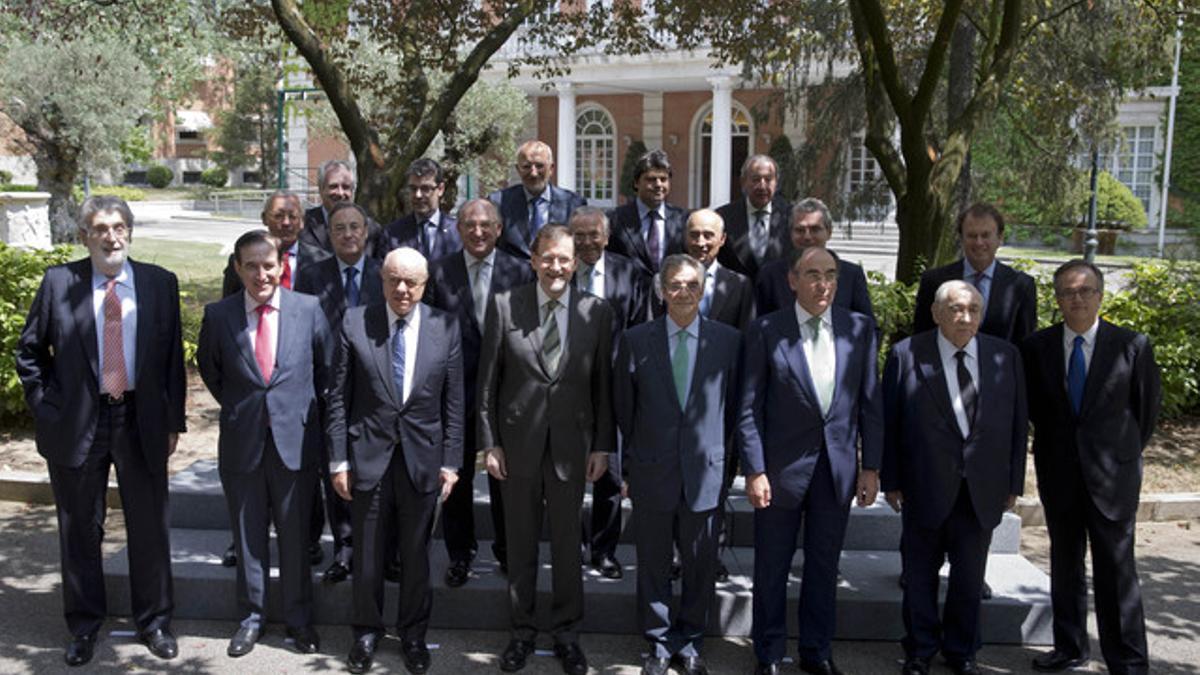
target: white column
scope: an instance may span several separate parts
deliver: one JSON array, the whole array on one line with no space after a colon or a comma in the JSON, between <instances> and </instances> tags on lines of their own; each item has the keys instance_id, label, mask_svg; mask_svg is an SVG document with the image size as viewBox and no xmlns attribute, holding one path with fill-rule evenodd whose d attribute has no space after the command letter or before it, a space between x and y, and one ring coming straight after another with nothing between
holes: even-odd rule
<instances>
[{"instance_id":1,"label":"white column","mask_svg":"<svg viewBox=\"0 0 1200 675\"><path fill-rule=\"evenodd\" d=\"M576 190L576 102L573 84L568 81L560 81L555 84L558 100L557 155L555 159L556 177L555 184L565 189Z\"/></svg>"},{"instance_id":2,"label":"white column","mask_svg":"<svg viewBox=\"0 0 1200 675\"><path fill-rule=\"evenodd\" d=\"M730 75L707 78L713 89L713 116L711 142L712 143L710 181L710 193L709 206L715 207L727 203L730 198L730 183L732 155L732 89L733 79Z\"/></svg>"}]
</instances>

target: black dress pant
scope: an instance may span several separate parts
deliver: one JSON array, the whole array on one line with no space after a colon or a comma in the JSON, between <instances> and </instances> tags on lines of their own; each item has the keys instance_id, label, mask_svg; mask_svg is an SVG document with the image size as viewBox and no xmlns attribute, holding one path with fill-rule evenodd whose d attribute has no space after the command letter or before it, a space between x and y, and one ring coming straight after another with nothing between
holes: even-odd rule
<instances>
[{"instance_id":1,"label":"black dress pant","mask_svg":"<svg viewBox=\"0 0 1200 675\"><path fill-rule=\"evenodd\" d=\"M476 417L475 412L468 412L464 425L464 449L462 463L458 473L459 478L443 506L442 520L444 539L450 561L472 562L477 553L478 544L475 532L474 503L474 479L476 475L477 453L475 439ZM492 548L497 562L505 562L506 544L503 501L499 483L488 475L490 515L492 519L494 536Z\"/></svg>"},{"instance_id":2,"label":"black dress pant","mask_svg":"<svg viewBox=\"0 0 1200 675\"><path fill-rule=\"evenodd\" d=\"M622 480L618 473L617 463L613 462L599 479L592 484L592 500L590 521L586 529L588 533L587 542L590 554L593 558L600 555L614 555L618 544L622 528L621 487Z\"/></svg>"},{"instance_id":3,"label":"black dress pant","mask_svg":"<svg viewBox=\"0 0 1200 675\"><path fill-rule=\"evenodd\" d=\"M106 513L105 499L110 468L115 464L127 535L133 620L139 632L169 628L173 605L173 586L170 563L167 475L164 467L152 469L145 460L137 429L135 404L128 398L126 403L114 406L100 405L93 445L82 465L73 468L50 463L49 470L58 519L65 619L71 635L78 637L96 634L103 622L107 612L101 547Z\"/></svg>"}]
</instances>

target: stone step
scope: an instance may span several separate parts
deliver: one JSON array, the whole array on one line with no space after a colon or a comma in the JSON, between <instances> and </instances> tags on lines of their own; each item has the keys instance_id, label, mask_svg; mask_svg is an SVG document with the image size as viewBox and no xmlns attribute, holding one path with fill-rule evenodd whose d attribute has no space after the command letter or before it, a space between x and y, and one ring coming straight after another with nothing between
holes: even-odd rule
<instances>
[{"instance_id":1,"label":"stone step","mask_svg":"<svg viewBox=\"0 0 1200 675\"><path fill-rule=\"evenodd\" d=\"M899 557L895 551L845 551L841 559L837 612L837 638L895 640L902 637L901 592L897 584ZM994 599L983 602L982 638L987 643L1048 644L1052 641L1048 577L1019 555L995 554L989 557L987 579L995 593ZM236 605L236 570L221 567L219 560L228 542L227 533L217 530L175 529L171 531L176 618L236 621L242 617ZM451 590L442 582L448 562L442 546L431 545L431 575L434 593L432 627L449 629L508 630L507 583L490 554L489 542L480 542L480 554L473 566L473 578L463 587ZM586 608L582 631L637 635L635 550L629 545L620 545L616 555L626 568L622 580L605 580L588 567L583 571ZM708 632L713 635L746 636L750 634L754 551L747 548L732 548L721 554L731 574L730 581L717 585ZM352 621L351 581L327 587L319 581L320 567L313 570L315 622L324 625L346 625ZM122 550L105 561L106 587L110 613L123 615L130 613L127 553ZM548 545L542 544L538 585L541 626L547 626L551 581ZM797 553L788 587L790 634L795 635L802 552ZM279 621L278 569L272 568L269 620ZM386 585L386 616L395 617L398 587L390 582Z\"/></svg>"},{"instance_id":2,"label":"stone step","mask_svg":"<svg viewBox=\"0 0 1200 675\"><path fill-rule=\"evenodd\" d=\"M229 523L226 506L214 460L201 460L172 477L170 484L171 526L175 528L229 530ZM843 550L898 550L901 527L901 517L888 507L881 494L875 504L867 508L851 507L849 523ZM727 538L732 547L753 547L753 509L745 496L742 477L738 477L732 487L727 506L732 512ZM475 532L478 539L491 539L495 536L490 512L486 472L478 472L473 483ZM1020 535L1020 517L1008 512L993 534L991 553L1019 553ZM623 504L625 526L620 540L625 543L632 543L632 529L629 525L632 509L630 500L626 499ZM586 493L583 507L585 524L590 522L591 495ZM434 537L442 537L442 527L437 527Z\"/></svg>"}]
</instances>

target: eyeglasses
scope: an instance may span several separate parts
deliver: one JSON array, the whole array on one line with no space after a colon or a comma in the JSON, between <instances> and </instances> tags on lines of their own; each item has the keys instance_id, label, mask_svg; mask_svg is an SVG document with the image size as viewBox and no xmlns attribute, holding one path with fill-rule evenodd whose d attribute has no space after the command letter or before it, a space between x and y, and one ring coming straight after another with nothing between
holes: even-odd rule
<instances>
[{"instance_id":1,"label":"eyeglasses","mask_svg":"<svg viewBox=\"0 0 1200 675\"><path fill-rule=\"evenodd\" d=\"M702 287L701 282L670 282L665 285L666 290L671 293L679 293L683 292L696 293L700 291Z\"/></svg>"},{"instance_id":2,"label":"eyeglasses","mask_svg":"<svg viewBox=\"0 0 1200 675\"><path fill-rule=\"evenodd\" d=\"M1100 294L1099 289L1090 287L1083 287L1076 289L1064 289L1056 291L1055 295L1057 299L1068 300L1077 298L1086 300L1094 297Z\"/></svg>"}]
</instances>

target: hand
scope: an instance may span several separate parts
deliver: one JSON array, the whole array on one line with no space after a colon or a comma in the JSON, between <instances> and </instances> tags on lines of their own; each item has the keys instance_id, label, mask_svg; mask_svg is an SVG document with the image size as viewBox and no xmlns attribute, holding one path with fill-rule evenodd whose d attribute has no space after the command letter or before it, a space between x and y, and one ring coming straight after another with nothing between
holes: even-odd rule
<instances>
[{"instance_id":1,"label":"hand","mask_svg":"<svg viewBox=\"0 0 1200 675\"><path fill-rule=\"evenodd\" d=\"M903 498L902 491L897 490L885 493L885 498L888 504L892 507L895 512L900 512L902 508Z\"/></svg>"},{"instance_id":2,"label":"hand","mask_svg":"<svg viewBox=\"0 0 1200 675\"><path fill-rule=\"evenodd\" d=\"M507 471L505 458L505 454L502 448L497 446L485 450L485 463L487 472L494 478L501 481L506 480L507 476Z\"/></svg>"},{"instance_id":3,"label":"hand","mask_svg":"<svg viewBox=\"0 0 1200 675\"><path fill-rule=\"evenodd\" d=\"M449 470L443 469L440 471L441 489L440 501L444 503L449 497L454 486L459 478L457 470Z\"/></svg>"},{"instance_id":4,"label":"hand","mask_svg":"<svg viewBox=\"0 0 1200 675\"><path fill-rule=\"evenodd\" d=\"M607 472L608 464L607 452L591 452L588 457L587 470L586 475L587 481L593 483L599 479Z\"/></svg>"},{"instance_id":5,"label":"hand","mask_svg":"<svg viewBox=\"0 0 1200 675\"><path fill-rule=\"evenodd\" d=\"M168 442L167 455L170 456L176 451L179 437L179 433L168 433Z\"/></svg>"},{"instance_id":6,"label":"hand","mask_svg":"<svg viewBox=\"0 0 1200 675\"><path fill-rule=\"evenodd\" d=\"M352 501L352 496L350 487L351 475L349 471L335 472L331 476L331 482L335 491L341 499L348 501Z\"/></svg>"},{"instance_id":7,"label":"hand","mask_svg":"<svg viewBox=\"0 0 1200 675\"><path fill-rule=\"evenodd\" d=\"M875 503L878 494L879 484L879 477L878 470L868 470L864 469L859 473L856 490L858 507L865 507L870 506Z\"/></svg>"},{"instance_id":8,"label":"hand","mask_svg":"<svg viewBox=\"0 0 1200 675\"><path fill-rule=\"evenodd\" d=\"M771 502L771 489L769 481L764 472L747 476L746 485L746 489L752 506L757 509L765 508L769 506Z\"/></svg>"},{"instance_id":9,"label":"hand","mask_svg":"<svg viewBox=\"0 0 1200 675\"><path fill-rule=\"evenodd\" d=\"M1014 494L1012 494L1007 497L1006 503L1005 510L1012 510L1015 506L1018 496Z\"/></svg>"},{"instance_id":10,"label":"hand","mask_svg":"<svg viewBox=\"0 0 1200 675\"><path fill-rule=\"evenodd\" d=\"M621 496L624 500L629 497L629 485L628 481L622 481L621 488Z\"/></svg>"}]
</instances>

